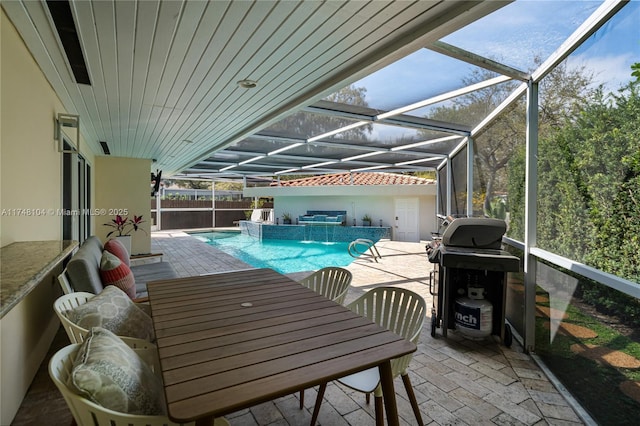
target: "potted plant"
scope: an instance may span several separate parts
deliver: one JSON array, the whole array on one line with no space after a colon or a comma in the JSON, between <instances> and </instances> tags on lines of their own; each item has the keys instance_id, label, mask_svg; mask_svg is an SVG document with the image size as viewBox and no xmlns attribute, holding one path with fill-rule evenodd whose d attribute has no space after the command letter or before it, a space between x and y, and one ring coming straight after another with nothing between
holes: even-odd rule
<instances>
[{"instance_id":1,"label":"potted plant","mask_svg":"<svg viewBox=\"0 0 640 426\"><path fill-rule=\"evenodd\" d=\"M291 214L289 213L283 213L283 224L291 224L292 222L291 218Z\"/></svg>"},{"instance_id":2,"label":"potted plant","mask_svg":"<svg viewBox=\"0 0 640 426\"><path fill-rule=\"evenodd\" d=\"M140 227L140 224L144 223L143 216L138 216L134 215L133 218L124 217L120 215L117 215L109 222L102 225L115 228L106 235L107 238L111 237L112 235L119 240L127 249L128 253L131 253L131 233L141 230L146 233L144 229Z\"/></svg>"},{"instance_id":3,"label":"potted plant","mask_svg":"<svg viewBox=\"0 0 640 426\"><path fill-rule=\"evenodd\" d=\"M368 214L365 214L362 219L362 225L365 226L370 226L371 224L372 219L371 218Z\"/></svg>"}]
</instances>

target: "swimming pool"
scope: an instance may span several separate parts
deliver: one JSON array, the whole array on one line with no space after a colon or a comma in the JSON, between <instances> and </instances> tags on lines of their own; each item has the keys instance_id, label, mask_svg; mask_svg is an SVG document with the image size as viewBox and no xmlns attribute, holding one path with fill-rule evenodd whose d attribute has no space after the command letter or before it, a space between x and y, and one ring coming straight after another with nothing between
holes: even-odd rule
<instances>
[{"instance_id":1,"label":"swimming pool","mask_svg":"<svg viewBox=\"0 0 640 426\"><path fill-rule=\"evenodd\" d=\"M217 232L196 233L190 234L198 239L227 253L257 268L270 268L282 273L289 273L314 270L329 266L347 266L355 259L348 254L348 242L325 242L263 239L259 240L253 237L235 232L215 231Z\"/></svg>"}]
</instances>

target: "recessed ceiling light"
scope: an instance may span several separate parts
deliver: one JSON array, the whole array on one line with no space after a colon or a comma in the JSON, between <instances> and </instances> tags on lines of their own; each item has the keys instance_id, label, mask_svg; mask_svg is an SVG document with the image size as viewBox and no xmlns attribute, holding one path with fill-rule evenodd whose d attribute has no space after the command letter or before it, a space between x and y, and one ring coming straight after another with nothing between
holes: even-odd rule
<instances>
[{"instance_id":1,"label":"recessed ceiling light","mask_svg":"<svg viewBox=\"0 0 640 426\"><path fill-rule=\"evenodd\" d=\"M244 79L237 82L238 86L242 88L248 89L257 87L257 82L252 80L246 79Z\"/></svg>"}]
</instances>

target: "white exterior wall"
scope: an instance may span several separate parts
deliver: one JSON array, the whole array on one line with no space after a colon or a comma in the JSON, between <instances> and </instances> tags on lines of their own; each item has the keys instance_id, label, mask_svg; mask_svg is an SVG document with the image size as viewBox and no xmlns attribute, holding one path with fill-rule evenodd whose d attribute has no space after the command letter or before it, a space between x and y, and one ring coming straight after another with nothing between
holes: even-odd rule
<instances>
[{"instance_id":1,"label":"white exterior wall","mask_svg":"<svg viewBox=\"0 0 640 426\"><path fill-rule=\"evenodd\" d=\"M54 119L58 113L67 113L57 95L43 74L4 11L0 9L0 71L2 75L0 103L0 208L9 211L24 211L25 214L3 214L0 218L0 246L4 247L15 242L28 241L62 241L62 215L58 214L62 206L62 156L58 151L58 145L54 138L55 125ZM11 424L56 334L60 323L53 310L53 304L59 288L52 275L48 275L0 319L0 425ZM80 149L87 162L92 164L95 158L82 139ZM43 213L30 215L26 213L29 209Z\"/></svg>"},{"instance_id":2,"label":"white exterior wall","mask_svg":"<svg viewBox=\"0 0 640 426\"><path fill-rule=\"evenodd\" d=\"M244 195L254 197L274 197L274 217L279 218L282 224L282 214L290 213L294 224L296 216L303 215L309 210L345 210L347 214L347 225L352 226L354 216L358 225L362 225L362 217L366 214L372 217L372 226L379 226L381 218L383 226L395 226L395 199L400 198L419 198L419 226L420 240L426 241L431 239L431 232L437 231L436 212L436 189L435 185L375 185L369 186L357 185L309 187L287 187L245 188Z\"/></svg>"}]
</instances>

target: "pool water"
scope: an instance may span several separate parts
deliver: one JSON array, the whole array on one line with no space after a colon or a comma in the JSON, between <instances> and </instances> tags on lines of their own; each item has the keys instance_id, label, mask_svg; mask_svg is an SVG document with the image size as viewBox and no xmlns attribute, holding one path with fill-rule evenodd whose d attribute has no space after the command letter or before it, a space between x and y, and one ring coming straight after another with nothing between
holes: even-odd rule
<instances>
[{"instance_id":1,"label":"pool water","mask_svg":"<svg viewBox=\"0 0 640 426\"><path fill-rule=\"evenodd\" d=\"M348 242L329 242L278 240L261 240L235 232L213 232L190 234L193 236L220 250L257 268L270 268L282 273L288 273L315 270L330 266L348 266L354 259L348 252Z\"/></svg>"}]
</instances>

